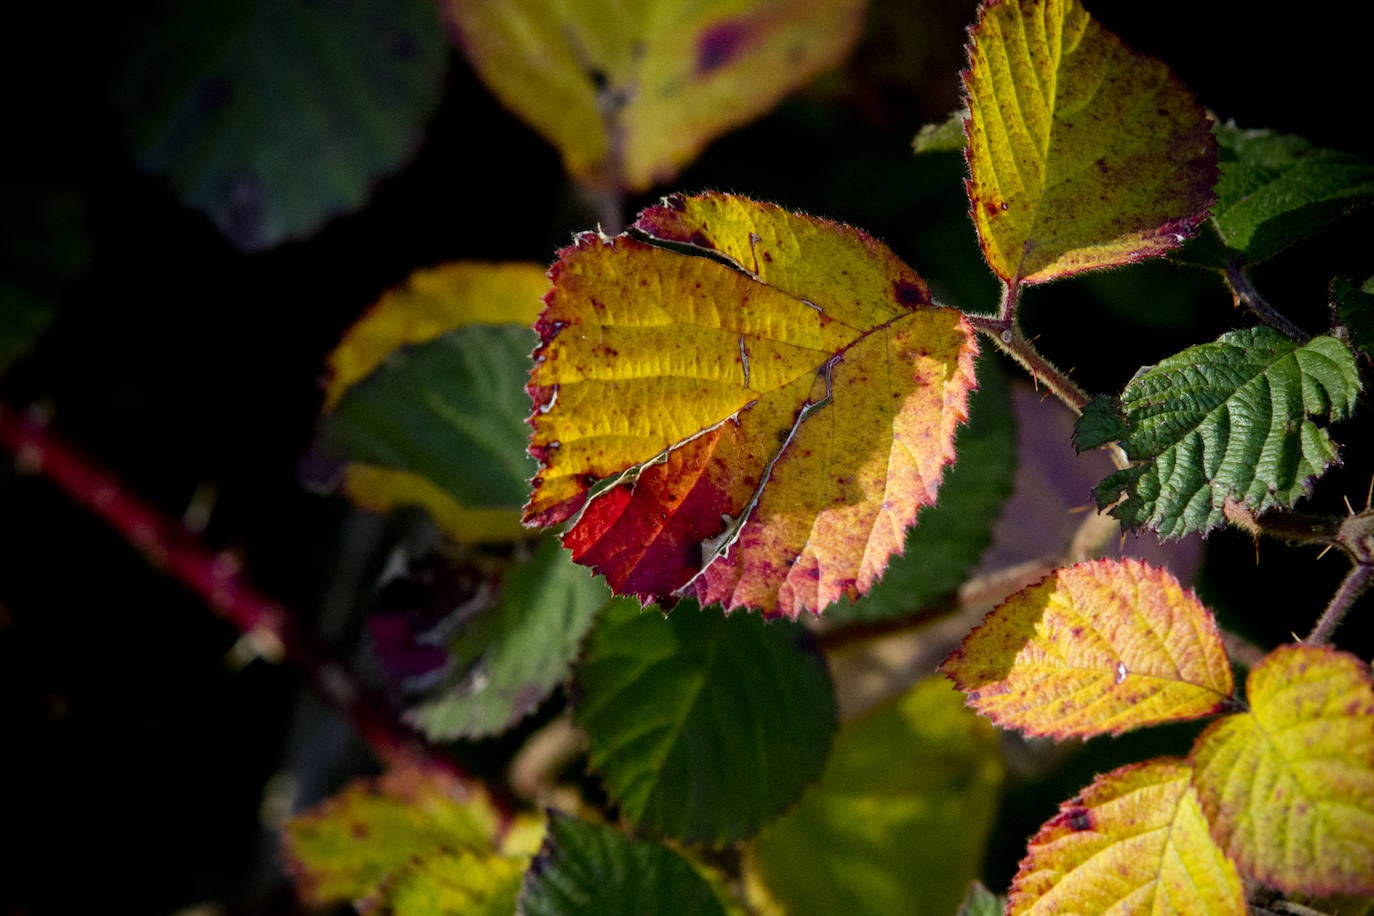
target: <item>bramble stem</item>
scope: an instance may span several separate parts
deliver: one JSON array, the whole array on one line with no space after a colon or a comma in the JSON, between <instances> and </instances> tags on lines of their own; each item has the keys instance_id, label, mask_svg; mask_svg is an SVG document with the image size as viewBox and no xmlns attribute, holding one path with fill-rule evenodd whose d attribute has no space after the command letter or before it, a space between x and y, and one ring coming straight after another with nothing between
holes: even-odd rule
<instances>
[{"instance_id":1,"label":"bramble stem","mask_svg":"<svg viewBox=\"0 0 1374 916\"><path fill-rule=\"evenodd\" d=\"M1047 360L1025 336L1012 318L968 315L969 322L1027 370L1036 384L1043 384L1076 414L1080 414L1089 400L1086 394L1064 373Z\"/></svg>"},{"instance_id":2,"label":"bramble stem","mask_svg":"<svg viewBox=\"0 0 1374 916\"><path fill-rule=\"evenodd\" d=\"M1374 565L1366 562L1356 562L1347 574L1318 621L1312 632L1303 642L1309 645L1322 645L1329 642L1334 632L1352 606L1369 587L1374 577Z\"/></svg>"},{"instance_id":3,"label":"bramble stem","mask_svg":"<svg viewBox=\"0 0 1374 916\"><path fill-rule=\"evenodd\" d=\"M1299 343L1305 343L1311 338L1308 334L1279 312L1263 298L1240 264L1233 262L1227 266L1227 279L1230 285L1236 302L1247 307L1266 324L1278 330Z\"/></svg>"},{"instance_id":4,"label":"bramble stem","mask_svg":"<svg viewBox=\"0 0 1374 916\"><path fill-rule=\"evenodd\" d=\"M215 613L231 622L243 635L243 640L258 656L273 662L285 661L307 676L314 690L348 720L356 732L388 766L406 763L465 777L454 764L432 753L417 736L401 727L393 712L376 697L366 693L344 665L329 655L314 637L300 628L285 607L262 594L243 576L239 560L228 551L211 551L189 530L131 492L121 480L99 469L67 443L49 433L37 415L21 415L0 404L0 445L12 452L19 470L41 474L73 501L101 519L144 555L151 565L177 579L201 597Z\"/></svg>"}]
</instances>

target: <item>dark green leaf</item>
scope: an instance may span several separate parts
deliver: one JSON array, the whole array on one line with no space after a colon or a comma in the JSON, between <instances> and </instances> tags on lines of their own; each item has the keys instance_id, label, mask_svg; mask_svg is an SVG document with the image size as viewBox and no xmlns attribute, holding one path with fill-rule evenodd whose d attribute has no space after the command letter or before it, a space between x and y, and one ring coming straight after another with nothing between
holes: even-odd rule
<instances>
[{"instance_id":1,"label":"dark green leaf","mask_svg":"<svg viewBox=\"0 0 1374 916\"><path fill-rule=\"evenodd\" d=\"M209 0L193 4L162 4L154 17L136 17L137 31L115 85L116 105L137 161L145 171L165 175L185 202L204 213L239 248L252 252L309 234L329 217L361 206L375 180L399 167L416 150L424 123L439 101L445 66L445 44L435 5L425 0L367 0L309 3L272 0Z\"/></svg>"},{"instance_id":2,"label":"dark green leaf","mask_svg":"<svg viewBox=\"0 0 1374 916\"><path fill-rule=\"evenodd\" d=\"M1258 327L1224 334L1217 342L1195 346L1139 372L1121 395L1118 406L1108 401L1094 402L1084 414L1075 438L1079 448L1090 448L1118 438L1132 465L1108 477L1095 489L1097 501L1130 528L1149 526L1168 538L1211 529L1222 523L1224 502L1231 498L1243 501L1255 514L1273 507L1290 506L1309 491L1311 481L1339 459L1336 446L1314 420L1340 421L1353 410L1360 384L1356 362L1346 345L1334 337L1319 337L1301 345L1268 327ZM1110 416L1114 408L1121 412L1117 421Z\"/></svg>"},{"instance_id":3,"label":"dark green leaf","mask_svg":"<svg viewBox=\"0 0 1374 916\"><path fill-rule=\"evenodd\" d=\"M439 695L410 711L406 719L434 740L481 737L502 731L535 709L568 675L582 639L600 608L611 598L608 588L584 568L573 564L554 538L544 539L531 561L514 566L505 576L502 595L496 605L465 625L449 646L456 669L456 676Z\"/></svg>"},{"instance_id":4,"label":"dark green leaf","mask_svg":"<svg viewBox=\"0 0 1374 916\"><path fill-rule=\"evenodd\" d=\"M916 525L907 532L904 553L892 557L884 574L868 594L851 603L839 602L827 609L826 618L841 620L873 620L908 615L955 591L990 543L1000 507L1011 490L1015 466L1015 425L1006 375L993 358L981 357L977 371L980 388L969 397L969 424L956 435L957 461L946 470L937 503L921 512Z\"/></svg>"},{"instance_id":5,"label":"dark green leaf","mask_svg":"<svg viewBox=\"0 0 1374 916\"><path fill-rule=\"evenodd\" d=\"M654 843L632 840L610 827L587 822L550 811L548 837L526 874L517 910L523 916L631 916L653 913L674 913L724 916L724 910L707 881L679 854Z\"/></svg>"},{"instance_id":6,"label":"dark green leaf","mask_svg":"<svg viewBox=\"0 0 1374 916\"><path fill-rule=\"evenodd\" d=\"M1357 209L1374 203L1374 166L1357 156L1314 147L1303 138L1261 130L1242 130L1231 124L1216 128L1220 154L1221 178L1216 188L1217 200L1212 210L1212 220L1225 246L1252 264L1264 261L1291 245L1315 235Z\"/></svg>"},{"instance_id":7,"label":"dark green leaf","mask_svg":"<svg viewBox=\"0 0 1374 916\"><path fill-rule=\"evenodd\" d=\"M333 413L326 418L320 442L320 453L333 460L358 462L418 473L449 493L465 507L518 507L524 503L535 466L525 453L529 400L524 388L536 335L529 328L512 325L467 325L428 342L397 350L377 371L348 390Z\"/></svg>"},{"instance_id":8,"label":"dark green leaf","mask_svg":"<svg viewBox=\"0 0 1374 916\"><path fill-rule=\"evenodd\" d=\"M1344 278L1337 278L1332 282L1330 297L1337 321L1348 330L1350 344L1368 360L1374 360L1374 276L1358 287Z\"/></svg>"},{"instance_id":9,"label":"dark green leaf","mask_svg":"<svg viewBox=\"0 0 1374 916\"><path fill-rule=\"evenodd\" d=\"M50 322L53 314L49 304L6 282L0 280L0 371L5 370L13 362L26 353Z\"/></svg>"},{"instance_id":10,"label":"dark green leaf","mask_svg":"<svg viewBox=\"0 0 1374 916\"><path fill-rule=\"evenodd\" d=\"M0 372L26 353L49 324L54 314L54 305L60 303L86 266L90 254L85 201L70 192L18 179L0 183L0 198L6 202L0 217Z\"/></svg>"},{"instance_id":11,"label":"dark green leaf","mask_svg":"<svg viewBox=\"0 0 1374 916\"><path fill-rule=\"evenodd\" d=\"M576 676L575 721L589 734L591 765L602 777L625 817L637 827L691 842L723 843L749 835L793 802L822 769L837 717L832 686L823 660L811 647L809 633L799 625L743 612L725 617L717 605L700 610L694 602L682 601L666 619L657 611L642 611L634 600L612 602L600 615L587 642Z\"/></svg>"}]
</instances>

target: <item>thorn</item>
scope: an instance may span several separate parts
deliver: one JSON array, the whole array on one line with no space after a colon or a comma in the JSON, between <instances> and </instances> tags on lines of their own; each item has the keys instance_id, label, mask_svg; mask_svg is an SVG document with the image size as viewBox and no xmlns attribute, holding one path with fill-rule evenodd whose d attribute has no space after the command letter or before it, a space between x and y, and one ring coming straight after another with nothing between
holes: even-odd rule
<instances>
[{"instance_id":1,"label":"thorn","mask_svg":"<svg viewBox=\"0 0 1374 916\"><path fill-rule=\"evenodd\" d=\"M1348 498L1343 493L1342 498L1344 503L1347 509L1348 515L1352 517L1356 514Z\"/></svg>"},{"instance_id":2,"label":"thorn","mask_svg":"<svg viewBox=\"0 0 1374 916\"><path fill-rule=\"evenodd\" d=\"M1319 553L1316 558L1319 560L1323 557L1333 548L1334 544L1327 544Z\"/></svg>"},{"instance_id":3,"label":"thorn","mask_svg":"<svg viewBox=\"0 0 1374 916\"><path fill-rule=\"evenodd\" d=\"M1367 492L1366 503L1366 510L1369 510L1374 502L1374 476L1372 474L1369 488Z\"/></svg>"}]
</instances>

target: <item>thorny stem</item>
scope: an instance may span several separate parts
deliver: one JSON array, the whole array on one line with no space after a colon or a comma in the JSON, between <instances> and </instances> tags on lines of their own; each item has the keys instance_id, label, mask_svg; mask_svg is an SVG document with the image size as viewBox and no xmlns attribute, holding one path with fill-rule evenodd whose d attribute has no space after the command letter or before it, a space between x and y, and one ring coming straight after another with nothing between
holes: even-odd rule
<instances>
[{"instance_id":1,"label":"thorny stem","mask_svg":"<svg viewBox=\"0 0 1374 916\"><path fill-rule=\"evenodd\" d=\"M1242 304L1251 310L1266 324L1278 330L1299 343L1305 343L1311 338L1308 334L1279 312L1263 298L1238 262L1231 262L1227 268L1227 278L1237 304Z\"/></svg>"},{"instance_id":2,"label":"thorny stem","mask_svg":"<svg viewBox=\"0 0 1374 916\"><path fill-rule=\"evenodd\" d=\"M970 323L1026 369L1037 385L1042 384L1048 389L1076 414L1080 414L1088 402L1088 397L1073 381L1045 358L1024 335L1015 321L999 317L968 315Z\"/></svg>"},{"instance_id":3,"label":"thorny stem","mask_svg":"<svg viewBox=\"0 0 1374 916\"><path fill-rule=\"evenodd\" d=\"M1348 611L1368 588L1374 575L1374 564L1359 562L1352 566L1316 624L1312 632L1303 642L1309 645L1322 645L1328 642Z\"/></svg>"},{"instance_id":4,"label":"thorny stem","mask_svg":"<svg viewBox=\"0 0 1374 916\"><path fill-rule=\"evenodd\" d=\"M242 574L240 562L230 552L209 550L192 532L131 492L121 480L99 469L67 443L49 433L38 415L19 415L0 404L0 445L12 452L19 470L41 474L73 501L104 521L144 555L150 564L177 579L201 597L212 611L231 622L243 635L243 642L258 656L273 662L285 661L307 676L314 690L348 720L356 732L388 766L410 764L465 777L455 765L431 752L424 743L401 727L392 711L376 697L365 692L342 663L330 656L315 638L298 626L286 608L259 592Z\"/></svg>"}]
</instances>

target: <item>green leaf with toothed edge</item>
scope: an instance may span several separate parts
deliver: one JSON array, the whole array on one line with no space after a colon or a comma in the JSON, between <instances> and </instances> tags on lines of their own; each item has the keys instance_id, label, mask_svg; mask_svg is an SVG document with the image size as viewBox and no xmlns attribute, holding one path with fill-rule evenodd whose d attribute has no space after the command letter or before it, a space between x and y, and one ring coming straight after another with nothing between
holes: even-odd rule
<instances>
[{"instance_id":1,"label":"green leaf with toothed edge","mask_svg":"<svg viewBox=\"0 0 1374 916\"><path fill-rule=\"evenodd\" d=\"M1347 346L1335 337L1317 337L1302 345L1269 328L1257 327L1225 334L1215 342L1192 347L1138 372L1119 397L1099 398L1087 404L1076 428L1075 445L1081 451L1119 441L1131 465L1109 476L1094 490L1098 504L1130 528L1148 526L1167 538L1207 531L1221 524L1227 499L1242 500L1254 513L1292 505L1309 491L1313 479L1339 460L1338 449L1318 422L1339 421L1353 412L1361 384L1355 358Z\"/></svg>"},{"instance_id":2,"label":"green leaf with toothed edge","mask_svg":"<svg viewBox=\"0 0 1374 916\"><path fill-rule=\"evenodd\" d=\"M1369 361L1374 361L1374 276L1358 286L1343 278L1336 278L1331 285L1330 296L1336 320L1347 329L1351 345Z\"/></svg>"}]
</instances>

